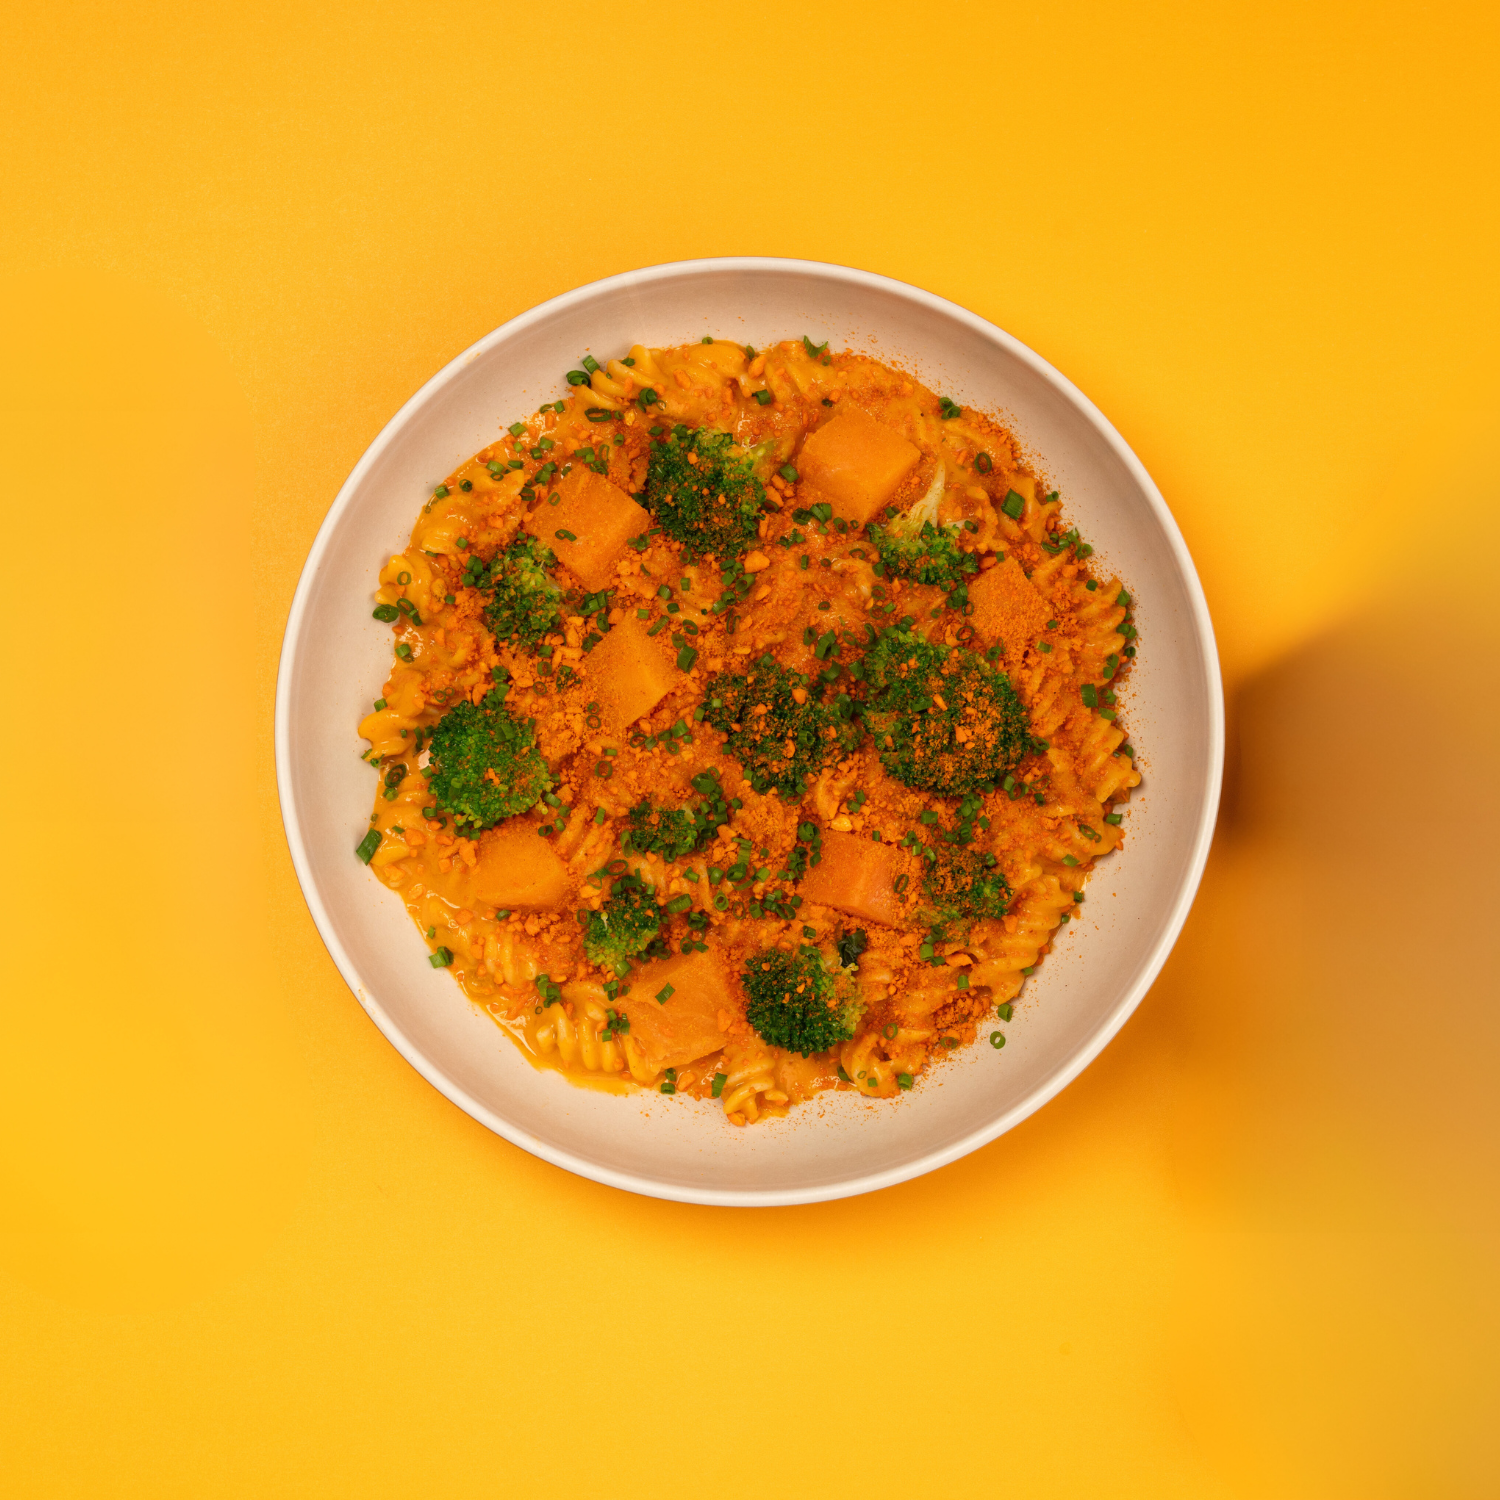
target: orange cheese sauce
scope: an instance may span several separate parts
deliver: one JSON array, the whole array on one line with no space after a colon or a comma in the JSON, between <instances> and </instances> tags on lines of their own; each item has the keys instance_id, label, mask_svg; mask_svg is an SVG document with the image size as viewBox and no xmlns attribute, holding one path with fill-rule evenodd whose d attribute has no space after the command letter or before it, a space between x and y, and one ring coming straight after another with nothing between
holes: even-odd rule
<instances>
[{"instance_id":1,"label":"orange cheese sauce","mask_svg":"<svg viewBox=\"0 0 1500 1500\"><path fill-rule=\"evenodd\" d=\"M395 608L393 666L376 707L358 726L378 771L371 869L401 897L432 952L534 1062L606 1089L656 1088L719 1100L734 1123L753 1123L830 1088L890 1099L981 1036L1002 1047L1011 1003L1077 907L1093 864L1121 843L1121 807L1139 780L1114 701L1135 653L1129 598L1120 580L1090 571L1088 552L1003 424L977 411L954 408L902 371L865 356L785 343L758 354L723 340L670 349L636 347L455 470L419 514L408 546L380 570L377 604ZM848 646L903 618L931 641L992 652L1024 705L1037 749L983 803L975 847L993 854L1014 895L1005 913L930 941L923 862L908 841L952 826L958 800L909 789L885 772L871 736L820 771L800 799L754 791L723 736L700 716L715 677L743 674L761 654L815 677L829 631ZM756 456L767 499L740 578L727 582L714 560L692 561L654 525L643 496L652 436L677 423L726 431ZM509 710L531 720L555 784L550 801L471 838L458 833L427 785L425 739L456 702L483 700L498 672L510 681ZM868 937L855 974L862 1011L854 1037L811 1059L766 1044L747 1022L741 972L750 954L766 947L831 946L855 927ZM525 531L556 551L553 574L573 606L535 654L493 637L464 571ZM580 914L600 909L611 875L629 869L657 893L669 956L643 962L620 994L584 951ZM952 609L943 588L881 576L867 526L917 504L929 507L977 563L964 609ZM715 770L733 809L705 850L674 862L620 849L628 810L645 798L668 807L692 801L691 777ZM818 862L791 878L800 828L816 830ZM607 590L607 621L577 602Z\"/></svg>"}]
</instances>

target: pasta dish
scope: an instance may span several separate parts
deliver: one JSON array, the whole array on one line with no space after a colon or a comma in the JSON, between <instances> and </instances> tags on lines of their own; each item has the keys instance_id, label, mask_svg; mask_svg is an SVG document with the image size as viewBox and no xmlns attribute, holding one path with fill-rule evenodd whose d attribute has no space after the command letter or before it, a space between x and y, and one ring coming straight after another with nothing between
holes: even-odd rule
<instances>
[{"instance_id":1,"label":"pasta dish","mask_svg":"<svg viewBox=\"0 0 1500 1500\"><path fill-rule=\"evenodd\" d=\"M374 613L393 633L390 675L359 731L379 780L359 856L404 902L429 952L535 1063L591 1086L715 1099L736 1125L772 1117L826 1089L894 1099L971 1042L1001 1050L1022 986L1082 906L1093 864L1121 844L1125 802L1140 780L1115 701L1137 652L1130 592L1102 569L1005 425L870 357L800 340L765 349L710 339L579 363L560 395L456 469L423 503L407 546L381 569Z\"/></svg>"}]
</instances>

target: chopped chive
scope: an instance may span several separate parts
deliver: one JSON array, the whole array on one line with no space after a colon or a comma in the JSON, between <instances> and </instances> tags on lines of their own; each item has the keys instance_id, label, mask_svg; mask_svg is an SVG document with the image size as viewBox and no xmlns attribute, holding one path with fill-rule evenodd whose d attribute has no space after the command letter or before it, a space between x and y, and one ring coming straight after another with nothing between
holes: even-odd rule
<instances>
[{"instance_id":1,"label":"chopped chive","mask_svg":"<svg viewBox=\"0 0 1500 1500\"><path fill-rule=\"evenodd\" d=\"M451 966L454 956L450 949L444 946L440 946L429 955L429 962L433 968L445 968Z\"/></svg>"},{"instance_id":2,"label":"chopped chive","mask_svg":"<svg viewBox=\"0 0 1500 1500\"><path fill-rule=\"evenodd\" d=\"M711 1086L711 1093L713 1098L717 1099L722 1097L723 1089L728 1077L726 1073L720 1072L715 1074Z\"/></svg>"},{"instance_id":3,"label":"chopped chive","mask_svg":"<svg viewBox=\"0 0 1500 1500\"><path fill-rule=\"evenodd\" d=\"M576 535L569 530L558 528L555 532L556 539L574 542L578 541Z\"/></svg>"},{"instance_id":4,"label":"chopped chive","mask_svg":"<svg viewBox=\"0 0 1500 1500\"><path fill-rule=\"evenodd\" d=\"M754 393L754 399L761 405L771 404L774 400L774 394L769 390L762 390Z\"/></svg>"},{"instance_id":5,"label":"chopped chive","mask_svg":"<svg viewBox=\"0 0 1500 1500\"><path fill-rule=\"evenodd\" d=\"M1014 520L1018 520L1023 513L1025 505L1024 497L1015 491L1009 490L1001 506L1005 514Z\"/></svg>"},{"instance_id":6,"label":"chopped chive","mask_svg":"<svg viewBox=\"0 0 1500 1500\"><path fill-rule=\"evenodd\" d=\"M913 1074L903 1072L897 1074L896 1082L901 1090L909 1090L913 1087L914 1081Z\"/></svg>"},{"instance_id":7,"label":"chopped chive","mask_svg":"<svg viewBox=\"0 0 1500 1500\"><path fill-rule=\"evenodd\" d=\"M789 483L797 483L799 477L798 472L794 466L788 464L781 467L778 471L781 478Z\"/></svg>"},{"instance_id":8,"label":"chopped chive","mask_svg":"<svg viewBox=\"0 0 1500 1500\"><path fill-rule=\"evenodd\" d=\"M380 604L372 612L373 618L384 623L394 622L399 616L400 612L395 606L388 604Z\"/></svg>"},{"instance_id":9,"label":"chopped chive","mask_svg":"<svg viewBox=\"0 0 1500 1500\"><path fill-rule=\"evenodd\" d=\"M655 997L660 1003L665 1004L675 992L675 987L669 983L665 985L656 993Z\"/></svg>"},{"instance_id":10,"label":"chopped chive","mask_svg":"<svg viewBox=\"0 0 1500 1500\"><path fill-rule=\"evenodd\" d=\"M997 1030L990 1034L989 1039L990 1045L997 1050L1003 1048L1005 1044L1005 1035L1001 1032Z\"/></svg>"},{"instance_id":11,"label":"chopped chive","mask_svg":"<svg viewBox=\"0 0 1500 1500\"><path fill-rule=\"evenodd\" d=\"M378 829L371 828L357 846L355 851L358 858L364 863L368 864L381 843L381 834Z\"/></svg>"},{"instance_id":12,"label":"chopped chive","mask_svg":"<svg viewBox=\"0 0 1500 1500\"><path fill-rule=\"evenodd\" d=\"M1119 813L1109 813L1104 815L1104 821L1108 824L1115 826L1120 826L1123 821L1123 815Z\"/></svg>"}]
</instances>

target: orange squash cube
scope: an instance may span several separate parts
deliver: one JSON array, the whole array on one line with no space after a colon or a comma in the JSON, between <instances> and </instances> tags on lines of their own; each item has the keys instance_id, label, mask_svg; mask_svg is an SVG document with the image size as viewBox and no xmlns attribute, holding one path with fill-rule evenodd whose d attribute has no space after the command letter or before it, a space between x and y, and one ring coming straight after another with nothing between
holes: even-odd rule
<instances>
[{"instance_id":1,"label":"orange squash cube","mask_svg":"<svg viewBox=\"0 0 1500 1500\"><path fill-rule=\"evenodd\" d=\"M822 860L803 877L797 890L805 901L824 905L883 925L897 925L902 919L902 901L893 888L905 862L895 846L870 840L853 834L829 831L823 833Z\"/></svg>"},{"instance_id":2,"label":"orange squash cube","mask_svg":"<svg viewBox=\"0 0 1500 1500\"><path fill-rule=\"evenodd\" d=\"M718 959L713 954L695 952L645 965L629 976L629 990L614 1003L630 1019L630 1036L653 1068L678 1067L721 1049L728 1041L719 1017L732 1015L729 983ZM671 992L665 1002L655 998L670 985Z\"/></svg>"},{"instance_id":3,"label":"orange squash cube","mask_svg":"<svg viewBox=\"0 0 1500 1500\"><path fill-rule=\"evenodd\" d=\"M592 694L599 702L604 731L617 734L650 711L683 677L674 662L647 632L644 623L629 615L606 634L603 641L581 661Z\"/></svg>"},{"instance_id":4,"label":"orange squash cube","mask_svg":"<svg viewBox=\"0 0 1500 1500\"><path fill-rule=\"evenodd\" d=\"M796 462L800 476L826 495L840 514L864 523L888 501L921 457L918 448L898 433L874 420L858 408L848 407L807 437Z\"/></svg>"},{"instance_id":5,"label":"orange squash cube","mask_svg":"<svg viewBox=\"0 0 1500 1500\"><path fill-rule=\"evenodd\" d=\"M566 900L569 883L566 867L546 840L537 835L535 824L510 822L481 835L475 867L466 874L466 898L473 903L485 903L505 909L556 909Z\"/></svg>"},{"instance_id":6,"label":"orange squash cube","mask_svg":"<svg viewBox=\"0 0 1500 1500\"><path fill-rule=\"evenodd\" d=\"M591 592L600 590L613 581L615 566L627 542L651 526L650 514L606 478L578 464L558 486L559 503L555 506L544 500L525 520L525 528L548 546ZM574 541L558 535L559 531L572 534Z\"/></svg>"},{"instance_id":7,"label":"orange squash cube","mask_svg":"<svg viewBox=\"0 0 1500 1500\"><path fill-rule=\"evenodd\" d=\"M967 587L973 610L969 621L985 642L1003 641L1006 664L1011 667L1018 665L1026 648L1042 637L1044 624L1051 617L1048 605L1014 559L1008 555L1005 561L979 574Z\"/></svg>"}]
</instances>

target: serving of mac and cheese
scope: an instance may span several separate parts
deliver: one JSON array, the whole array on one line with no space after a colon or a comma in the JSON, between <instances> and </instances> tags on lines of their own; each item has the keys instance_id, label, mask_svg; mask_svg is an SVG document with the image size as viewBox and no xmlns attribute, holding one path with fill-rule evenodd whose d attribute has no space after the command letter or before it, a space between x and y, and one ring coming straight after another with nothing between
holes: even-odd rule
<instances>
[{"instance_id":1,"label":"serving of mac and cheese","mask_svg":"<svg viewBox=\"0 0 1500 1500\"><path fill-rule=\"evenodd\" d=\"M1120 845L1126 798L1140 782L1115 696L1137 653L1131 596L1121 580L1090 565L1091 550L999 420L935 394L898 368L803 339L760 350L718 338L580 363L561 394L454 471L423 504L407 547L380 570L375 614L393 630L391 673L360 730L379 781L359 857L406 903L435 967L446 968L533 1062L591 1086L715 1099L737 1125L775 1116L824 1089L893 1099L974 1041L1002 1054L1015 1000L1066 924L1080 916L1093 864Z\"/></svg>"}]
</instances>

